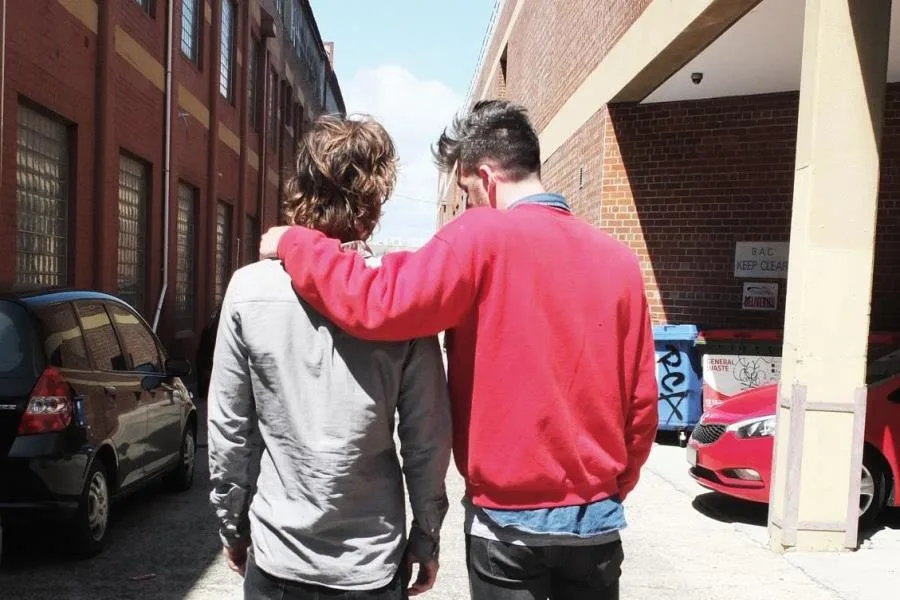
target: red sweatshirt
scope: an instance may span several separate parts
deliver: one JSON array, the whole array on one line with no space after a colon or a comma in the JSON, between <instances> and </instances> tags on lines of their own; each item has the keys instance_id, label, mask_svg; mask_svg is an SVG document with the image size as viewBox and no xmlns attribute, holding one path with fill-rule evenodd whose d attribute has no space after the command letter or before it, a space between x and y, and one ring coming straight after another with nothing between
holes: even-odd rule
<instances>
[{"instance_id":1,"label":"red sweatshirt","mask_svg":"<svg viewBox=\"0 0 900 600\"><path fill-rule=\"evenodd\" d=\"M640 266L634 254L625 246L561 209L525 203L505 212L483 207L464 212L417 252L388 254L379 268L368 268L357 252L341 252L339 242L312 230L294 227L282 237L278 251L299 295L349 333L365 339L395 341L431 335L448 329L448 379L453 404L454 456L473 503L486 508L525 509L585 504L618 494L622 500L636 485L641 467L648 457L658 424L654 344Z\"/></svg>"}]
</instances>

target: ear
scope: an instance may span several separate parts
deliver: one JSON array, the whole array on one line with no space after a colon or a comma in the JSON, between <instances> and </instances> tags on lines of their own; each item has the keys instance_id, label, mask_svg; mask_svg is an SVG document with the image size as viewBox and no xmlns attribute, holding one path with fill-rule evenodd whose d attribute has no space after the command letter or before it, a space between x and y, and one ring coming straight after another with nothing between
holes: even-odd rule
<instances>
[{"instance_id":1,"label":"ear","mask_svg":"<svg viewBox=\"0 0 900 600\"><path fill-rule=\"evenodd\" d=\"M491 166L487 164L481 164L478 168L478 174L486 191L489 191L494 180L495 173Z\"/></svg>"}]
</instances>

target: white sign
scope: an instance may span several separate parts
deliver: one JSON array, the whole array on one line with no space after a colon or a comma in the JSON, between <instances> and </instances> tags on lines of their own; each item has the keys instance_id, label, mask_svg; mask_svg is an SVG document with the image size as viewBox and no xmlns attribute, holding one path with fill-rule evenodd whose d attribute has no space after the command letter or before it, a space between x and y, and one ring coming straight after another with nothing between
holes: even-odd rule
<instances>
[{"instance_id":1,"label":"white sign","mask_svg":"<svg viewBox=\"0 0 900 600\"><path fill-rule=\"evenodd\" d=\"M704 355L702 359L703 389L703 409L706 410L743 392L762 386L778 383L781 372L781 357L744 355Z\"/></svg>"},{"instance_id":2,"label":"white sign","mask_svg":"<svg viewBox=\"0 0 900 600\"><path fill-rule=\"evenodd\" d=\"M778 283L773 283L745 282L743 286L742 305L742 310L769 311L776 311L778 304Z\"/></svg>"},{"instance_id":3,"label":"white sign","mask_svg":"<svg viewBox=\"0 0 900 600\"><path fill-rule=\"evenodd\" d=\"M734 277L743 279L752 278L786 279L788 270L789 242L738 242L736 246L734 268Z\"/></svg>"}]
</instances>

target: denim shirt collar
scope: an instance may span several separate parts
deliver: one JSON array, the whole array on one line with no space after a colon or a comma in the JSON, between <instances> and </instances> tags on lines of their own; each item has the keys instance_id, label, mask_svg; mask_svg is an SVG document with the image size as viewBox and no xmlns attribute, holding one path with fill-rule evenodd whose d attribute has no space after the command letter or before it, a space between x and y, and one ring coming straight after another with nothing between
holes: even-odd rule
<instances>
[{"instance_id":1,"label":"denim shirt collar","mask_svg":"<svg viewBox=\"0 0 900 600\"><path fill-rule=\"evenodd\" d=\"M536 204L556 208L571 213L571 209L563 195L554 193L544 192L523 197L512 204L507 208L511 209L526 204Z\"/></svg>"}]
</instances>

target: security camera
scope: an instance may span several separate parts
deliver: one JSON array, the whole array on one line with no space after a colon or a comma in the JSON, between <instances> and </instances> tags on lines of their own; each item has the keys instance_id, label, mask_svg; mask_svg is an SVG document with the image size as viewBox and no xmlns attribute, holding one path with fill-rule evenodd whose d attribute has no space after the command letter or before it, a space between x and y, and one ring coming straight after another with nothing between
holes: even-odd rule
<instances>
[{"instance_id":1,"label":"security camera","mask_svg":"<svg viewBox=\"0 0 900 600\"><path fill-rule=\"evenodd\" d=\"M692 82L696 85L700 84L703 78L703 73L699 72L695 72L691 74L691 78Z\"/></svg>"}]
</instances>

